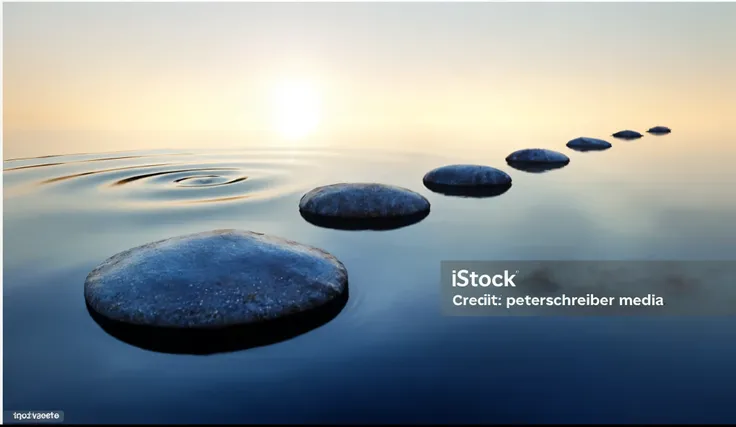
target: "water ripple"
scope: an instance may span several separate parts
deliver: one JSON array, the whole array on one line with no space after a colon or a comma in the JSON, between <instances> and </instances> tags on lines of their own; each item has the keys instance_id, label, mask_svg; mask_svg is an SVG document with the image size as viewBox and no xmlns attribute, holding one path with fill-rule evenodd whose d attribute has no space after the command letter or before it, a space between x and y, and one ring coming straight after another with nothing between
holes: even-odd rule
<instances>
[{"instance_id":1,"label":"water ripple","mask_svg":"<svg viewBox=\"0 0 736 427\"><path fill-rule=\"evenodd\" d=\"M172 181L179 184L183 182L189 183L181 186L192 187L211 186L232 184L247 179L247 177L243 176L221 182L216 182L213 180L223 179L223 176L217 175L195 175L191 176L186 176ZM116 181L111 185L118 186L127 184L144 179L166 175L179 174L184 174L192 172L215 171L232 171L238 169L232 168L210 168L208 169L187 169L157 172L133 176Z\"/></svg>"},{"instance_id":2,"label":"water ripple","mask_svg":"<svg viewBox=\"0 0 736 427\"><path fill-rule=\"evenodd\" d=\"M91 171L83 172L55 177L46 179L40 182L40 184L49 184L81 177L104 173L119 171L129 170L134 169L148 168L161 166L165 166L167 164L157 164L122 167ZM64 164L63 162L58 164ZM47 166L46 164L41 166Z\"/></svg>"},{"instance_id":3,"label":"water ripple","mask_svg":"<svg viewBox=\"0 0 736 427\"><path fill-rule=\"evenodd\" d=\"M78 160L71 160L64 162L59 162L34 164L4 168L4 171L15 171L19 170L41 168L55 166L83 163L87 163L122 160L147 158L165 156L160 154L149 154L147 155L134 155L111 157L94 158ZM34 158L18 158L5 160L6 163L10 162L25 161L31 161L50 158L69 157L67 156L53 155L55 156L45 156ZM190 155L190 153L177 153L173 154L166 154L166 156L179 156ZM90 154L81 154L85 156Z\"/></svg>"},{"instance_id":4,"label":"water ripple","mask_svg":"<svg viewBox=\"0 0 736 427\"><path fill-rule=\"evenodd\" d=\"M42 192L47 203L59 200L65 204L74 203L81 208L88 209L105 206L115 208L125 204L129 208L197 205L205 203L220 203L274 199L300 192L304 192L319 184L324 184L324 175L345 169L345 157L357 157L362 161L377 160L379 165L391 160L396 160L396 156L383 156L379 159L372 159L373 155L365 153L346 153L315 149L307 150L247 149L234 152L213 152L161 153L143 152L84 154L55 156L53 161L48 161L49 156L6 160L4 169L6 196L12 197L24 194ZM150 162L155 157L158 162Z\"/></svg>"},{"instance_id":5,"label":"water ripple","mask_svg":"<svg viewBox=\"0 0 736 427\"><path fill-rule=\"evenodd\" d=\"M4 171L13 171L20 170L37 168L53 166L62 165L65 163L55 162L57 163L49 163L33 165L28 165L9 168L4 168ZM12 160L7 160L10 161Z\"/></svg>"}]
</instances>

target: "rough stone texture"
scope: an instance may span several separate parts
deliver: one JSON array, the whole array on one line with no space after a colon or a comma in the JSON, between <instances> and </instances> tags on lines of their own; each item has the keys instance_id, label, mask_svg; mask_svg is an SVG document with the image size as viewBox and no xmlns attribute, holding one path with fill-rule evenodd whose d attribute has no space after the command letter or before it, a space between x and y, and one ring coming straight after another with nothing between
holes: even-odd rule
<instances>
[{"instance_id":1,"label":"rough stone texture","mask_svg":"<svg viewBox=\"0 0 736 427\"><path fill-rule=\"evenodd\" d=\"M498 169L489 166L477 165L459 164L440 167L427 173L423 179L424 185L433 192L450 196L473 197L493 197L505 193L512 186L512 179L508 174Z\"/></svg>"},{"instance_id":2,"label":"rough stone texture","mask_svg":"<svg viewBox=\"0 0 736 427\"><path fill-rule=\"evenodd\" d=\"M475 165L450 165L437 168L427 173L423 179L424 183L432 185L453 186L481 187L490 186L506 186L511 184L512 180L508 174L498 169L489 166Z\"/></svg>"},{"instance_id":3,"label":"rough stone texture","mask_svg":"<svg viewBox=\"0 0 736 427\"><path fill-rule=\"evenodd\" d=\"M612 147L611 143L601 139L592 138L588 137L580 137L569 141L566 146L572 149L580 151L587 151L604 150Z\"/></svg>"},{"instance_id":4,"label":"rough stone texture","mask_svg":"<svg viewBox=\"0 0 736 427\"><path fill-rule=\"evenodd\" d=\"M616 138L625 139L637 139L642 137L643 135L638 132L630 130L624 130L614 133L612 136Z\"/></svg>"},{"instance_id":5,"label":"rough stone texture","mask_svg":"<svg viewBox=\"0 0 736 427\"><path fill-rule=\"evenodd\" d=\"M315 188L302 197L299 204L299 209L303 213L320 217L351 219L371 219L392 218L417 215L430 212L430 202L420 194L404 188L382 184L366 183L342 183Z\"/></svg>"},{"instance_id":6,"label":"rough stone texture","mask_svg":"<svg viewBox=\"0 0 736 427\"><path fill-rule=\"evenodd\" d=\"M542 173L561 168L569 164L570 160L566 155L555 151L545 149L534 148L530 149L518 150L505 158L508 165L518 170L531 173Z\"/></svg>"},{"instance_id":7,"label":"rough stone texture","mask_svg":"<svg viewBox=\"0 0 736 427\"><path fill-rule=\"evenodd\" d=\"M507 163L519 163L542 164L568 164L571 160L565 155L555 151L545 149L533 148L531 149L523 149L512 153L508 156L506 158Z\"/></svg>"},{"instance_id":8,"label":"rough stone texture","mask_svg":"<svg viewBox=\"0 0 736 427\"><path fill-rule=\"evenodd\" d=\"M134 248L113 256L92 271L85 281L84 294L89 308L101 317L112 321L141 326L194 329L211 329L248 324L257 324L294 314L316 310L347 293L347 272L342 263L325 251L291 241L248 231L230 230L218 230L171 238Z\"/></svg>"},{"instance_id":9,"label":"rough stone texture","mask_svg":"<svg viewBox=\"0 0 736 427\"><path fill-rule=\"evenodd\" d=\"M671 129L667 127L663 126L657 126L650 128L647 133L658 134L666 134L671 133Z\"/></svg>"}]
</instances>

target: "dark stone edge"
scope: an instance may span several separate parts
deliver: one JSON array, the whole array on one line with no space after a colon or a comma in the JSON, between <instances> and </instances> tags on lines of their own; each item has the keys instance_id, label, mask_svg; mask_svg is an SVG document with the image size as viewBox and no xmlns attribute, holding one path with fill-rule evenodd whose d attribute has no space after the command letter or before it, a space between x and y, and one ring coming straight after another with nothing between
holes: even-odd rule
<instances>
[{"instance_id":1,"label":"dark stone edge","mask_svg":"<svg viewBox=\"0 0 736 427\"><path fill-rule=\"evenodd\" d=\"M513 160L509 159L510 155L505 159L508 165L517 164L521 165L525 164L532 165L566 165L570 163L570 159L566 158L565 160L559 161L551 161L543 160L545 161L535 160Z\"/></svg>"},{"instance_id":2,"label":"dark stone edge","mask_svg":"<svg viewBox=\"0 0 736 427\"><path fill-rule=\"evenodd\" d=\"M565 160L567 161L561 162L518 161L505 160L510 167L524 172L533 173L542 173L562 168L566 166L570 163L570 159Z\"/></svg>"},{"instance_id":3,"label":"dark stone edge","mask_svg":"<svg viewBox=\"0 0 736 427\"><path fill-rule=\"evenodd\" d=\"M424 179L423 182L426 188L433 192L447 196L478 198L487 198L499 196L507 192L512 186L512 182L504 184L490 185L458 185L440 184Z\"/></svg>"},{"instance_id":4,"label":"dark stone edge","mask_svg":"<svg viewBox=\"0 0 736 427\"><path fill-rule=\"evenodd\" d=\"M603 147L602 146L596 147L589 147L591 146L586 147L574 145L567 145L568 148L574 151L579 152L595 152L604 151L608 150L612 148L612 145L607 146Z\"/></svg>"},{"instance_id":5,"label":"dark stone edge","mask_svg":"<svg viewBox=\"0 0 736 427\"><path fill-rule=\"evenodd\" d=\"M426 218L431 210L431 206L427 200L428 208L410 215L397 215L381 217L350 217L319 215L299 209L302 218L311 224L323 228L351 231L367 230L378 231L384 231L397 229L416 224Z\"/></svg>"},{"instance_id":6,"label":"dark stone edge","mask_svg":"<svg viewBox=\"0 0 736 427\"><path fill-rule=\"evenodd\" d=\"M644 135L634 136L620 136L610 135L614 138L621 140L635 140L640 139L644 137Z\"/></svg>"},{"instance_id":7,"label":"dark stone edge","mask_svg":"<svg viewBox=\"0 0 736 427\"><path fill-rule=\"evenodd\" d=\"M349 298L349 286L346 278L344 291L330 301L303 311L286 315L272 320L217 327L199 328L186 328L162 327L128 323L108 318L97 312L85 301L87 309L91 317L105 332L125 343L147 350L164 353L177 354L203 355L238 351L282 342L306 333L326 324L338 316L346 305Z\"/></svg>"}]
</instances>

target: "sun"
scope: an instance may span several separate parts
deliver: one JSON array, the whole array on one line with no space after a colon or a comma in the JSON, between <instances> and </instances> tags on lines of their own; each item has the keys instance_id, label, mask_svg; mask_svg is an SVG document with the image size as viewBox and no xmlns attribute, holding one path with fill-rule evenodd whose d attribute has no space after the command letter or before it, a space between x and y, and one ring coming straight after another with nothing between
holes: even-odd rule
<instances>
[{"instance_id":1,"label":"sun","mask_svg":"<svg viewBox=\"0 0 736 427\"><path fill-rule=\"evenodd\" d=\"M320 121L321 111L321 101L319 92L313 83L303 80L291 80L281 82L275 86L271 96L271 119L274 130L282 136L289 139L298 139L308 136L316 131Z\"/></svg>"}]
</instances>

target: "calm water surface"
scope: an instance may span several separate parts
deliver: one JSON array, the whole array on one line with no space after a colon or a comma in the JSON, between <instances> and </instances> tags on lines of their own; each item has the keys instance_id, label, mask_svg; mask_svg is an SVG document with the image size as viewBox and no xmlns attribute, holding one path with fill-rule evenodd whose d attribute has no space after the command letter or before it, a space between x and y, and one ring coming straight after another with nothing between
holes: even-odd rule
<instances>
[{"instance_id":1,"label":"calm water surface","mask_svg":"<svg viewBox=\"0 0 736 427\"><path fill-rule=\"evenodd\" d=\"M528 145L516 141L460 150L455 143L425 151L302 147L118 152L4 160L5 410L64 409L68 422L203 422L591 422L736 422L733 396L736 391L736 322L728 319L688 318L453 318L440 315L439 268L440 260L637 259L735 259L736 174L730 161L734 136L705 140L690 131L615 143L611 151L579 154L564 148L565 141ZM240 352L207 356L159 354L127 345L104 333L90 318L84 306L83 281L90 270L114 253L158 239L217 228L238 228L274 234L326 249L342 260L350 272L351 299L342 313L329 324L284 343ZM312 187L342 181L376 181L404 186L424 194L432 203L432 214L417 225L386 232L338 231L314 227L301 219L296 206L301 195ZM486 163L509 171L515 183L506 194L490 199L468 199L436 195L423 188L421 177L435 166L456 163ZM533 146L560 149L573 159L569 167L543 174L530 174L507 168L502 159L512 150Z\"/></svg>"}]
</instances>

